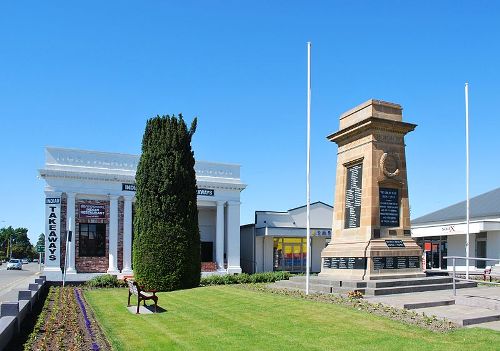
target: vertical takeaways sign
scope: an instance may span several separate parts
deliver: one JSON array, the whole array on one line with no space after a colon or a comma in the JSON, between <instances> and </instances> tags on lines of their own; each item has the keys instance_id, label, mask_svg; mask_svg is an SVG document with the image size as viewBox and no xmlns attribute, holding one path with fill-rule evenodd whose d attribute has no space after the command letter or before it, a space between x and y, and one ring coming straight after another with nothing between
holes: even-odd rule
<instances>
[{"instance_id":1,"label":"vertical takeaways sign","mask_svg":"<svg viewBox=\"0 0 500 351\"><path fill-rule=\"evenodd\" d=\"M46 244L46 249L45 253L46 257L46 265L49 266L59 267L60 263L60 214L61 198L45 198L46 208L46 231L47 235Z\"/></svg>"}]
</instances>

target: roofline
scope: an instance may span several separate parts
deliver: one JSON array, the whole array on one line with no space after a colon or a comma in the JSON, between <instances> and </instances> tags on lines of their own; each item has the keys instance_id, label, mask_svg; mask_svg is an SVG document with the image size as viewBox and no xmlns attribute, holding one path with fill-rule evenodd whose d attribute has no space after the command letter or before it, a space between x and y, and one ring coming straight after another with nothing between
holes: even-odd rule
<instances>
[{"instance_id":1,"label":"roofline","mask_svg":"<svg viewBox=\"0 0 500 351\"><path fill-rule=\"evenodd\" d=\"M411 226L421 226L442 225L446 225L459 223L463 223L467 222L465 217L461 217L459 218L452 218L444 220L436 221L421 222L415 223L412 220L410 223ZM485 220L496 220L494 219L500 220L500 214L495 214L497 215L487 216L475 217L471 217L470 220L471 221L477 222Z\"/></svg>"},{"instance_id":2,"label":"roofline","mask_svg":"<svg viewBox=\"0 0 500 351\"><path fill-rule=\"evenodd\" d=\"M255 211L255 214L260 213L284 213L282 214L288 213L291 211L301 208L305 207L308 205L303 205L287 210L288 211L283 211L265 210L261 210ZM320 203L329 207L333 209L333 206L330 205L321 201L317 201L310 204L313 205Z\"/></svg>"},{"instance_id":3,"label":"roofline","mask_svg":"<svg viewBox=\"0 0 500 351\"><path fill-rule=\"evenodd\" d=\"M426 216L428 216L440 211L445 210L449 208L460 204L463 203L465 204L466 200L462 200L462 201L457 202L450 205L423 215L416 218L412 221L410 222L417 221ZM498 187L480 194L473 197L469 199L469 201L473 200L479 197L495 191L500 190L500 187ZM457 218L457 217L453 218L429 222L419 222L422 223L432 223L448 221L453 220L458 220L462 218L462 217ZM489 214L485 216L481 217L470 217L473 218L488 218L495 215L500 215L500 213L496 214Z\"/></svg>"},{"instance_id":4,"label":"roofline","mask_svg":"<svg viewBox=\"0 0 500 351\"><path fill-rule=\"evenodd\" d=\"M52 150L75 151L91 154L112 155L130 156L140 158L141 154L135 154L119 152L114 152L95 150L76 148L64 147L48 146L44 146L45 150L54 149ZM195 158L195 162L199 162L209 164L222 165L242 167L241 164L233 163L222 162L212 161L199 160Z\"/></svg>"}]
</instances>

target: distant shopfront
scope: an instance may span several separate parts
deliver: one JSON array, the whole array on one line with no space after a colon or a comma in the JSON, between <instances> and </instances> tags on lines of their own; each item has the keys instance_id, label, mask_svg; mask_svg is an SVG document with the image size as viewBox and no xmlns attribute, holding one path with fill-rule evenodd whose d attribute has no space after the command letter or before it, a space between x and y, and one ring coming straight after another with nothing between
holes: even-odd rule
<instances>
[{"instance_id":1,"label":"distant shopfront","mask_svg":"<svg viewBox=\"0 0 500 351\"><path fill-rule=\"evenodd\" d=\"M465 201L459 203L434 212L416 219L412 221L412 236L422 248L424 252L423 260L426 270L453 270L451 262L443 258L449 256L466 256L465 248L467 228L465 220ZM475 197L470 200L469 249L469 257L500 259L500 188L499 188ZM470 260L470 270L481 272L488 266L495 265L495 262L476 261ZM461 260L457 262L457 270L465 270L465 261Z\"/></svg>"},{"instance_id":2,"label":"distant shopfront","mask_svg":"<svg viewBox=\"0 0 500 351\"><path fill-rule=\"evenodd\" d=\"M285 212L265 211L256 211L254 224L245 225L241 227L241 258L242 270L248 273L274 271L305 272L307 256L306 227L306 207L302 206ZM311 204L311 272L317 272L321 271L321 251L328 243L331 238L331 229L333 210L332 206L319 202Z\"/></svg>"}]
</instances>

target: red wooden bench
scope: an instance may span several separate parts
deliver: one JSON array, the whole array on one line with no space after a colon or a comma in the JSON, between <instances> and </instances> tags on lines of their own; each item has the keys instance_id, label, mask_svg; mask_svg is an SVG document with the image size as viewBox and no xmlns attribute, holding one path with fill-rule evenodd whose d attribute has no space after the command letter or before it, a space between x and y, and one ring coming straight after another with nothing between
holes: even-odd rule
<instances>
[{"instance_id":1,"label":"red wooden bench","mask_svg":"<svg viewBox=\"0 0 500 351\"><path fill-rule=\"evenodd\" d=\"M157 306L158 296L155 295L157 291L155 290L146 290L138 284L138 283L131 279L126 278L125 281L127 283L129 291L128 300L128 305L130 308L130 299L132 295L136 295L138 297L137 306L137 310L136 314L139 314L139 308L142 300L145 307L146 305L146 300L153 300L155 304L155 314L157 311Z\"/></svg>"}]
</instances>

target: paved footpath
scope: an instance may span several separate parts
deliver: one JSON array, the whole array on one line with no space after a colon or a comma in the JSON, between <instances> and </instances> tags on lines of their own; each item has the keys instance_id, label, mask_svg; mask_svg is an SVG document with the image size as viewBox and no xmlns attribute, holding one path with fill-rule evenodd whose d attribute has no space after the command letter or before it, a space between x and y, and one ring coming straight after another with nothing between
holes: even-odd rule
<instances>
[{"instance_id":1,"label":"paved footpath","mask_svg":"<svg viewBox=\"0 0 500 351\"><path fill-rule=\"evenodd\" d=\"M29 283L34 283L34 281L40 274L38 270L39 268L38 263L31 263L24 265L22 270L6 270L7 263L3 263L0 267L0 302L17 301L19 290L27 290Z\"/></svg>"},{"instance_id":2,"label":"paved footpath","mask_svg":"<svg viewBox=\"0 0 500 351\"><path fill-rule=\"evenodd\" d=\"M483 287L457 289L457 295L453 296L453 290L443 290L390 295L378 296L368 296L364 298L371 303L381 303L395 307L413 310L418 313L424 313L429 316L434 316L447 319L462 326L473 327L481 327L500 331L500 287L482 286Z\"/></svg>"}]
</instances>

